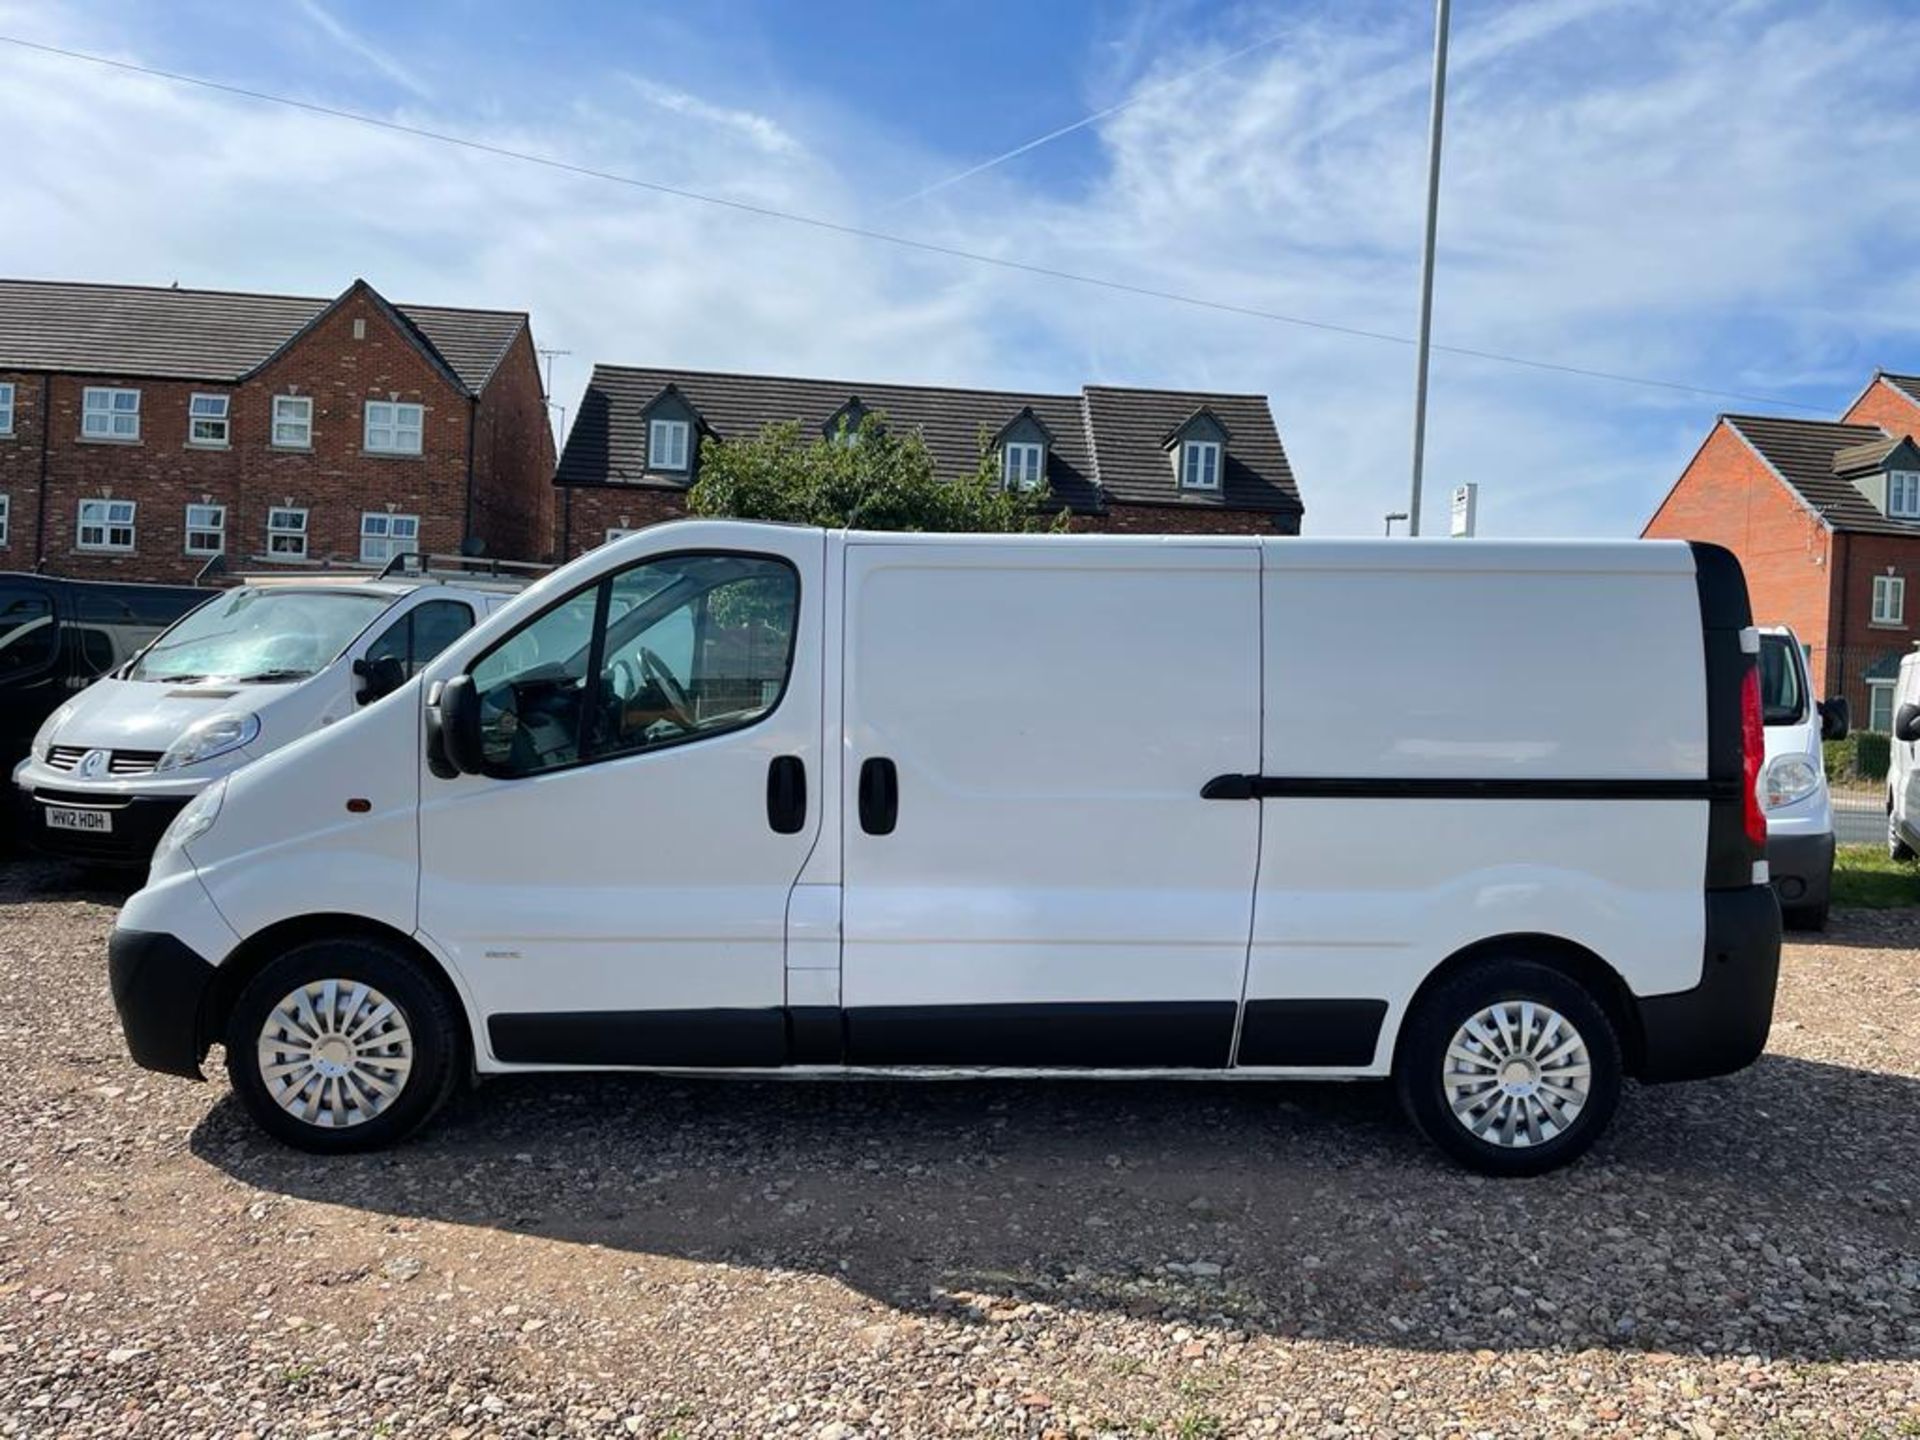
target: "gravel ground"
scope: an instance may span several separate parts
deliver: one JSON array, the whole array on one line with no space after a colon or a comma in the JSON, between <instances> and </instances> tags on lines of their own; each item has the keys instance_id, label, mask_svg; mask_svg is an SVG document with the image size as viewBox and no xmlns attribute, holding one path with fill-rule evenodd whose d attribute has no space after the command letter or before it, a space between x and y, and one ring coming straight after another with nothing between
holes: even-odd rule
<instances>
[{"instance_id":1,"label":"gravel ground","mask_svg":"<svg viewBox=\"0 0 1920 1440\"><path fill-rule=\"evenodd\" d=\"M1379 1086L793 1084L573 1077L489 1083L417 1141L384 1155L327 1163L278 1148L244 1122L220 1081L200 1087L135 1070L126 1059L104 986L103 949L115 902L57 870L14 864L0 887L0 1436L796 1436L825 1440L960 1433L1031 1436L1920 1436L1920 912L1844 913L1821 944L1790 946L1770 1055L1741 1077L1629 1092L1612 1133L1574 1170L1531 1182L1489 1183L1451 1170L1412 1139Z\"/></svg>"}]
</instances>

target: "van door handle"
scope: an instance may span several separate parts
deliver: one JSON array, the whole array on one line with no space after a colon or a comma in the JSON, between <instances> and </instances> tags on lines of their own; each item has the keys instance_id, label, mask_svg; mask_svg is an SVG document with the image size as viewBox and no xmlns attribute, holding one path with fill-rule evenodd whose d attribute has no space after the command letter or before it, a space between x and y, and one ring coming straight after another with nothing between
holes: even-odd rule
<instances>
[{"instance_id":1,"label":"van door handle","mask_svg":"<svg viewBox=\"0 0 1920 1440\"><path fill-rule=\"evenodd\" d=\"M858 798L861 828L868 834L884 836L892 833L896 825L898 809L898 778L894 762L884 757L873 757L863 763L859 777Z\"/></svg>"},{"instance_id":2,"label":"van door handle","mask_svg":"<svg viewBox=\"0 0 1920 1440\"><path fill-rule=\"evenodd\" d=\"M807 799L804 763L799 756L785 755L773 758L768 767L766 800L768 821L773 831L780 834L795 834L803 829L806 821Z\"/></svg>"}]
</instances>

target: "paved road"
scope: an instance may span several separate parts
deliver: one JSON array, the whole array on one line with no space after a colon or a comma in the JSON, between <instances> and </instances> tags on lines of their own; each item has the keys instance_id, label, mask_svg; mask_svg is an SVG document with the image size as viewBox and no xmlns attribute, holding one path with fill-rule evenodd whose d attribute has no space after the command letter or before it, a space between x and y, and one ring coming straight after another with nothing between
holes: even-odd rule
<instances>
[{"instance_id":1,"label":"paved road","mask_svg":"<svg viewBox=\"0 0 1920 1440\"><path fill-rule=\"evenodd\" d=\"M1883 800L1877 795L1835 794L1833 800L1836 841L1841 844L1858 843L1880 843L1885 839L1886 814Z\"/></svg>"}]
</instances>

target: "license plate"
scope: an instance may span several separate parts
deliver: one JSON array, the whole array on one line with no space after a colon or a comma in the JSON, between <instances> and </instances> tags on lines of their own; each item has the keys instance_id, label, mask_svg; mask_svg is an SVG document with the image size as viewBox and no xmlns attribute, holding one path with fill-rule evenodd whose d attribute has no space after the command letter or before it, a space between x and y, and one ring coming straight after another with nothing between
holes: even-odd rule
<instances>
[{"instance_id":1,"label":"license plate","mask_svg":"<svg viewBox=\"0 0 1920 1440\"><path fill-rule=\"evenodd\" d=\"M111 833L113 828L111 812L104 810L74 809L49 806L44 811L46 825L51 828L92 833Z\"/></svg>"}]
</instances>

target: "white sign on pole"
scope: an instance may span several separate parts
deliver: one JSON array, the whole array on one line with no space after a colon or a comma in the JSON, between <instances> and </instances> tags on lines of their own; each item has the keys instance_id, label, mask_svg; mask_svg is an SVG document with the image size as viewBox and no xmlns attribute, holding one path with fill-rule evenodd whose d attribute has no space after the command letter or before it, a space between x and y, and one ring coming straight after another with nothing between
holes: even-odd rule
<instances>
[{"instance_id":1,"label":"white sign on pole","mask_svg":"<svg viewBox=\"0 0 1920 1440\"><path fill-rule=\"evenodd\" d=\"M1477 518L1477 483L1467 483L1455 487L1451 493L1450 535L1454 537L1471 537L1475 534Z\"/></svg>"}]
</instances>

